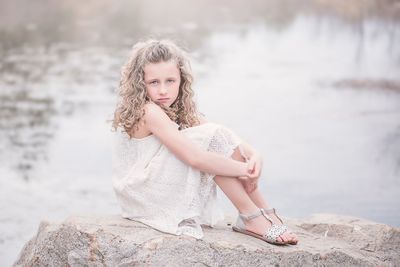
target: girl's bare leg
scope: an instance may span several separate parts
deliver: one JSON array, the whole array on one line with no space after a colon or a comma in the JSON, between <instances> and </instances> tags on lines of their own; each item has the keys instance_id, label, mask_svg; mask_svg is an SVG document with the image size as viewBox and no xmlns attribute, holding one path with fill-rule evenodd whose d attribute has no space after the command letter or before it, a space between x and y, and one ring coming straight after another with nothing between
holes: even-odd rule
<instances>
[{"instance_id":1,"label":"girl's bare leg","mask_svg":"<svg viewBox=\"0 0 400 267\"><path fill-rule=\"evenodd\" d=\"M270 207L262 195L261 190L260 192L259 188L256 188L255 190L250 193L247 193L250 198L253 202L258 208L269 209ZM277 218L275 214L270 214L270 216L274 222L274 223L279 224L281 224L281 221ZM291 233L292 242L293 241L298 241L298 240L297 236L293 233ZM240 161L245 161L245 159L244 158L240 156Z\"/></svg>"},{"instance_id":2,"label":"girl's bare leg","mask_svg":"<svg viewBox=\"0 0 400 267\"><path fill-rule=\"evenodd\" d=\"M215 176L214 180L216 183L239 211L241 213L252 213L262 207L264 208L267 207L267 203L266 203L258 189L249 194L245 190L243 185L241 181L234 177L219 176ZM249 221L245 221L246 228L251 231L255 232L262 235L272 224L262 216L259 216ZM287 242L291 240L295 239L295 235L285 232L277 239L281 239L279 241ZM233 159L241 161L245 161L237 148L232 156Z\"/></svg>"}]
</instances>

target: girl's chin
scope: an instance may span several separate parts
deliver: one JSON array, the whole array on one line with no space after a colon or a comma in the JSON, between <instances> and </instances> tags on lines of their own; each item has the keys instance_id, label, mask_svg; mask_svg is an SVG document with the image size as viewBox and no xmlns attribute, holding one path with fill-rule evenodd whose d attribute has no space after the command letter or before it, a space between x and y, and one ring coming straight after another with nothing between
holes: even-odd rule
<instances>
[{"instance_id":1,"label":"girl's chin","mask_svg":"<svg viewBox=\"0 0 400 267\"><path fill-rule=\"evenodd\" d=\"M169 107L174 103L172 103L169 101L165 102L164 100L163 102L156 100L152 100L152 101L161 106L168 107Z\"/></svg>"},{"instance_id":2,"label":"girl's chin","mask_svg":"<svg viewBox=\"0 0 400 267\"><path fill-rule=\"evenodd\" d=\"M161 105L168 108L170 105L171 104L159 102L155 102L159 105Z\"/></svg>"}]
</instances>

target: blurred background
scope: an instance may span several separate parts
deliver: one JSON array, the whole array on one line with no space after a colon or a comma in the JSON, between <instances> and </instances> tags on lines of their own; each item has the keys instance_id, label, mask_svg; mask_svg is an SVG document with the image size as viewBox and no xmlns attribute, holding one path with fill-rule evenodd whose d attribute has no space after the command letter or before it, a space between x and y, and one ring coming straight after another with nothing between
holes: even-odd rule
<instances>
[{"instance_id":1,"label":"blurred background","mask_svg":"<svg viewBox=\"0 0 400 267\"><path fill-rule=\"evenodd\" d=\"M195 79L194 87L198 106L210 121L225 124L260 151L264 159L263 177L259 185L272 206L276 207L283 217L306 218L315 213L333 213L357 216L400 228L400 1L392 0L252 0L155 1L121 0L58 1L0 0L0 266L8 266L12 264L24 244L36 233L40 220L60 221L73 214L119 214L119 208L112 189L111 176L111 149L113 134L110 123L114 110L121 66L126 61L132 44L149 37L173 39L190 52ZM236 215L234 208L219 189L222 204L227 215Z\"/></svg>"}]
</instances>

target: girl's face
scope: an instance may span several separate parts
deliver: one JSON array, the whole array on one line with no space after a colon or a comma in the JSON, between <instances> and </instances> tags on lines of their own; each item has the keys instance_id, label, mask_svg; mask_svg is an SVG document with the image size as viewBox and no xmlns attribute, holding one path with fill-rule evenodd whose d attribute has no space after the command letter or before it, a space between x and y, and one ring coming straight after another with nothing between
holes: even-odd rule
<instances>
[{"instance_id":1,"label":"girl's face","mask_svg":"<svg viewBox=\"0 0 400 267\"><path fill-rule=\"evenodd\" d=\"M175 101L178 96L179 92L179 88L181 80L180 77L180 71L178 68L176 63L172 60L165 62L164 61L157 63L149 63L145 65L144 70L144 79L146 86L147 94L152 101L161 103L163 105L168 107Z\"/></svg>"}]
</instances>

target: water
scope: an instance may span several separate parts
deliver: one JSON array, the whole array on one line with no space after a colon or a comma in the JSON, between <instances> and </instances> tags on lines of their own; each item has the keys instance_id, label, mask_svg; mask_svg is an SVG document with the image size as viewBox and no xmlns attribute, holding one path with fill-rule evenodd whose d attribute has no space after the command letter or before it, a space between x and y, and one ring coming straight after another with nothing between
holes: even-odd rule
<instances>
[{"instance_id":1,"label":"water","mask_svg":"<svg viewBox=\"0 0 400 267\"><path fill-rule=\"evenodd\" d=\"M399 30L397 17L379 15L379 10L370 17L366 6L362 17L345 9L341 13L332 7L301 5L288 1L257 1L250 7L239 1L220 3L204 15L210 3L193 2L193 6L183 6L185 14L178 12L179 1L173 1L163 10L176 15L167 17L158 11L149 12L151 5L123 1L115 7L100 1L95 10L111 10L103 19L85 5L79 9L73 4L52 8L64 16L43 18L39 15L19 24L2 16L2 23L23 32L35 32L26 38L8 33L8 38L1 39L0 84L0 184L0 265L11 265L25 242L35 234L40 220L60 221L73 214L118 214L119 210L111 185L111 143L112 133L106 120L111 119L115 102L114 90L118 83L120 67L126 59L130 46L145 33L181 39L192 53L196 96L200 109L210 120L227 125L260 151L264 159L263 177L259 186L269 201L285 217L305 218L316 212L330 212L357 216L400 227L399 195L400 191L400 129ZM222 203L227 214L234 214L234 209L226 198ZM1 9L13 10L13 4L7 2ZM38 15L44 7L34 5ZM133 14L123 11L131 8Z\"/></svg>"}]
</instances>

